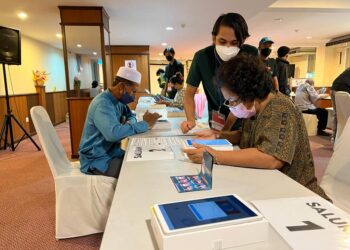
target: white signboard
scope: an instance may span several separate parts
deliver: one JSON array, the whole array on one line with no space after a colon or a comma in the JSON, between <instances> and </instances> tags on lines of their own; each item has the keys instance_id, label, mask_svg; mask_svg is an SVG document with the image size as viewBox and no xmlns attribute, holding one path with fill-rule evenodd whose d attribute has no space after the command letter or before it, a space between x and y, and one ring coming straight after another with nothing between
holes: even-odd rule
<instances>
[{"instance_id":1,"label":"white signboard","mask_svg":"<svg viewBox=\"0 0 350 250\"><path fill-rule=\"evenodd\" d=\"M265 200L251 201L270 223L274 228L286 241L293 249L317 250L326 249L324 250L335 249L350 249L350 215L336 207L319 196L310 196L312 197L289 198L281 199Z\"/></svg>"},{"instance_id":2,"label":"white signboard","mask_svg":"<svg viewBox=\"0 0 350 250\"><path fill-rule=\"evenodd\" d=\"M137 70L136 61L137 60L125 60L125 67L127 67Z\"/></svg>"}]
</instances>

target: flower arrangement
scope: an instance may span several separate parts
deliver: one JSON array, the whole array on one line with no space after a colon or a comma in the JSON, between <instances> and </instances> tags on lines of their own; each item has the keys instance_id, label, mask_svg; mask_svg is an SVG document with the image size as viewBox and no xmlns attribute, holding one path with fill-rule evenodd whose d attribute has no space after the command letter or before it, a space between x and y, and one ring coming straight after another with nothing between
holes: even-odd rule
<instances>
[{"instance_id":1,"label":"flower arrangement","mask_svg":"<svg viewBox=\"0 0 350 250\"><path fill-rule=\"evenodd\" d=\"M32 71L33 73L33 79L34 83L38 86L43 86L48 79L48 75L50 75L45 71L34 70Z\"/></svg>"}]
</instances>

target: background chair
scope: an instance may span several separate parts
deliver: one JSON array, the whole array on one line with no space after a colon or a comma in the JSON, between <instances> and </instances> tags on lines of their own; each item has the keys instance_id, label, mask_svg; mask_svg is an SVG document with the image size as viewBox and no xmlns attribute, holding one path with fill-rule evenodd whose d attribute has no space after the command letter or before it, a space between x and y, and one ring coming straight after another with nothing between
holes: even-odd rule
<instances>
[{"instance_id":1,"label":"background chair","mask_svg":"<svg viewBox=\"0 0 350 250\"><path fill-rule=\"evenodd\" d=\"M336 114L337 120L337 130L335 140L335 144L337 144L337 142L341 135L347 121L350 116L350 97L349 93L341 91L337 91L336 93L335 91Z\"/></svg>"},{"instance_id":2,"label":"background chair","mask_svg":"<svg viewBox=\"0 0 350 250\"><path fill-rule=\"evenodd\" d=\"M350 119L348 119L346 124L341 135L337 144L334 148L334 151L327 168L324 176L321 182L321 186L327 194L333 201L335 205L350 213L350 156L349 152L350 144Z\"/></svg>"},{"instance_id":3,"label":"background chair","mask_svg":"<svg viewBox=\"0 0 350 250\"><path fill-rule=\"evenodd\" d=\"M302 113L303 118L305 123L308 135L309 136L313 136L317 135L317 131L318 121L317 116L313 114L310 114Z\"/></svg>"},{"instance_id":4,"label":"background chair","mask_svg":"<svg viewBox=\"0 0 350 250\"><path fill-rule=\"evenodd\" d=\"M41 105L31 108L30 112L34 125L53 176L55 184L56 204L56 239L68 238L103 232L105 227L114 193L117 179L110 177L95 175L87 175L80 172L80 164L76 162L70 162L58 137L46 110Z\"/></svg>"}]
</instances>

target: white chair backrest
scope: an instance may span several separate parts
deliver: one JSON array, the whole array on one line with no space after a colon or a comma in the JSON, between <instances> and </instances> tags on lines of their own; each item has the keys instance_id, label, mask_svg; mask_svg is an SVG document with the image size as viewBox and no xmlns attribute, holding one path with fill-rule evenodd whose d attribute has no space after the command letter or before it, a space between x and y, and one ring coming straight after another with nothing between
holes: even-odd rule
<instances>
[{"instance_id":1,"label":"white chair backrest","mask_svg":"<svg viewBox=\"0 0 350 250\"><path fill-rule=\"evenodd\" d=\"M52 124L47 112L42 106L36 106L31 108L30 112L33 122L35 128L47 159L53 176L56 177L71 170L71 165L61 143Z\"/></svg>"},{"instance_id":2,"label":"white chair backrest","mask_svg":"<svg viewBox=\"0 0 350 250\"><path fill-rule=\"evenodd\" d=\"M340 91L336 91L338 92L335 92L336 114L337 118L337 130L336 140L337 142L341 135L347 121L350 116L350 97L349 93Z\"/></svg>"},{"instance_id":3,"label":"white chair backrest","mask_svg":"<svg viewBox=\"0 0 350 250\"><path fill-rule=\"evenodd\" d=\"M339 180L350 185L350 156L349 152L350 144L350 119L348 119L344 128L343 132L334 148L334 151L327 168L324 176L331 176L338 180Z\"/></svg>"}]
</instances>

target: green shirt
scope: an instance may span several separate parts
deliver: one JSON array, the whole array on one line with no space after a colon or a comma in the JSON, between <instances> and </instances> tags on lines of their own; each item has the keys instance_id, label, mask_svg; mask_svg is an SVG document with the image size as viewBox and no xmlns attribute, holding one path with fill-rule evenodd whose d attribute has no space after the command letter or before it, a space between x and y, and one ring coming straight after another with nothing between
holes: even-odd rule
<instances>
[{"instance_id":1,"label":"green shirt","mask_svg":"<svg viewBox=\"0 0 350 250\"><path fill-rule=\"evenodd\" d=\"M189 72L187 79L187 84L198 88L202 81L204 91L206 95L208 102L208 106L209 122L211 119L211 114L212 110L217 110L221 107L221 111L226 117L229 113L229 109L222 105L225 99L222 95L221 91L216 87L213 81L216 71L222 62L221 60L216 57L214 50L215 50L215 46L211 45L195 53ZM239 54L245 53L256 56L258 55L258 50L253 46L245 44L241 46Z\"/></svg>"},{"instance_id":2,"label":"green shirt","mask_svg":"<svg viewBox=\"0 0 350 250\"><path fill-rule=\"evenodd\" d=\"M301 113L294 105L290 99L281 93L277 93L260 114L255 118L243 120L242 129L242 134L240 144L240 148L255 148L264 153L275 157L284 162L284 166L281 168L281 172L308 188L312 191L326 199L329 199L321 188L317 184L317 180L315 176L314 164L304 120Z\"/></svg>"}]
</instances>

